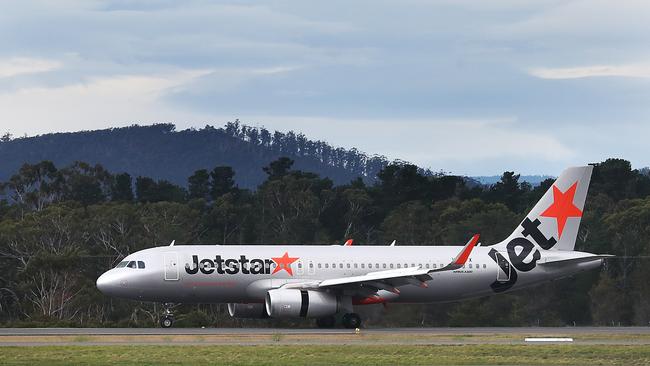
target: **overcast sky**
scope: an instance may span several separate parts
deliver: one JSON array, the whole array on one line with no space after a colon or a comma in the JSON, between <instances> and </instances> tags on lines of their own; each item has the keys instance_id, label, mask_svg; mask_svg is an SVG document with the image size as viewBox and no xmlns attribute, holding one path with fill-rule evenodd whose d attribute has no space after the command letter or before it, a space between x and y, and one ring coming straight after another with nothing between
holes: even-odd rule
<instances>
[{"instance_id":1,"label":"overcast sky","mask_svg":"<svg viewBox=\"0 0 650 366\"><path fill-rule=\"evenodd\" d=\"M175 1L3 1L0 13L0 131L17 135L105 128L139 123L172 122L180 128L220 125L237 117L246 124L285 131L292 129L341 147L356 147L368 153L407 160L435 170L474 175L494 175L510 169L525 174L557 174L566 166L600 161L610 156L630 159L634 167L650 166L650 1L487 1L465 0L429 1Z\"/></svg>"}]
</instances>

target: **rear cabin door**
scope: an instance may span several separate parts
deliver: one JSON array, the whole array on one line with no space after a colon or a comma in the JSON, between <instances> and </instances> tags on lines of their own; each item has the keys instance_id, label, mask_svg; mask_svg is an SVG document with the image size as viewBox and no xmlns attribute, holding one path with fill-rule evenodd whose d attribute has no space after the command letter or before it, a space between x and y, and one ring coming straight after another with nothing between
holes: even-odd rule
<instances>
[{"instance_id":1,"label":"rear cabin door","mask_svg":"<svg viewBox=\"0 0 650 366\"><path fill-rule=\"evenodd\" d=\"M510 264L503 256L499 255L495 257L498 259L497 274L497 281L504 282L506 282L510 280L511 265Z\"/></svg>"},{"instance_id":2,"label":"rear cabin door","mask_svg":"<svg viewBox=\"0 0 650 366\"><path fill-rule=\"evenodd\" d=\"M164 255L164 279L167 281L175 281L179 280L179 274L178 253L176 252L165 252Z\"/></svg>"}]
</instances>

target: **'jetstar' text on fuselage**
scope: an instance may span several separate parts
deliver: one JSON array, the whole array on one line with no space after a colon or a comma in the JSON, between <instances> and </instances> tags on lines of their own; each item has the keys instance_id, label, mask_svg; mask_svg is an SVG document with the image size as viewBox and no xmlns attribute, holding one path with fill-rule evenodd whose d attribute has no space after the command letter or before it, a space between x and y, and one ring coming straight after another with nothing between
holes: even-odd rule
<instances>
[{"instance_id":1,"label":"'jetstar' text on fuselage","mask_svg":"<svg viewBox=\"0 0 650 366\"><path fill-rule=\"evenodd\" d=\"M232 275L240 273L247 274L270 274L271 267L274 262L270 259L248 259L245 255L241 255L239 259L223 259L220 255L216 255L214 260L206 258L199 261L198 255L192 255L192 264L187 263L185 266L185 272L191 275L199 273L199 271L204 274L211 274L216 271L219 274L228 274Z\"/></svg>"}]
</instances>

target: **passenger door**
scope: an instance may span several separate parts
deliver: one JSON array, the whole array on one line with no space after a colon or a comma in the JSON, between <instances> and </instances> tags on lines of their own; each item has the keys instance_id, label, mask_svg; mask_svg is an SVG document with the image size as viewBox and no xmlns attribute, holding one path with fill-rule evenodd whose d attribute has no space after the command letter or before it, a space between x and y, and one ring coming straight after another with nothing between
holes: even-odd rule
<instances>
[{"instance_id":1,"label":"passenger door","mask_svg":"<svg viewBox=\"0 0 650 366\"><path fill-rule=\"evenodd\" d=\"M179 274L178 253L176 252L165 252L164 255L164 279L167 281L175 281L179 280Z\"/></svg>"}]
</instances>

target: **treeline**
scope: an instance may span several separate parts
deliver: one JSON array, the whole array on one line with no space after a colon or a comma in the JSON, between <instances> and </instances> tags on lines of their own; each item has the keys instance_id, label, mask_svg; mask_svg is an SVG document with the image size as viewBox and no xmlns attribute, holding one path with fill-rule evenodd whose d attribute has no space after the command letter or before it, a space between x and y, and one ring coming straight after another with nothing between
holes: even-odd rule
<instances>
[{"instance_id":1,"label":"treeline","mask_svg":"<svg viewBox=\"0 0 650 366\"><path fill-rule=\"evenodd\" d=\"M101 166L78 162L59 168L49 161L24 165L1 186L4 199L0 201L0 321L7 325L154 326L159 314L158 305L109 298L100 294L93 285L97 276L134 251L171 242L201 244L339 244L349 237L355 239L355 245L386 245L396 239L399 245L462 245L473 233L481 233L483 243L488 244L503 240L552 183L550 179L533 188L512 172L505 172L498 183L489 187L467 184L465 178L440 174L431 175L410 164L389 164L378 172L375 184L367 185L362 178L340 185L316 174L297 170L290 158L276 159L262 169L266 178L254 191L237 185L235 170L226 165L196 170L183 185L126 173L111 173ZM371 306L363 309L370 325L551 325L624 324L646 325L650 319L650 292L647 286L650 224L650 178L643 172L632 170L629 161L610 159L596 165L576 249L621 256L608 261L604 269L520 292L451 304ZM252 324L259 326L266 322L230 319L222 305L180 306L178 324L227 326Z\"/></svg>"},{"instance_id":2,"label":"treeline","mask_svg":"<svg viewBox=\"0 0 650 366\"><path fill-rule=\"evenodd\" d=\"M185 186L187 177L198 169L218 165L231 167L239 173L235 178L239 186L253 190L266 179L261 168L281 157L288 157L295 161L295 168L315 173L331 179L337 184L344 184L360 176L367 183L373 183L379 171L389 164L387 157L375 155L370 156L353 148L347 149L334 147L323 141L312 141L302 134L290 131L286 133L243 125L237 120L218 128L208 125L203 128L177 131L173 124L157 124L149 126L133 126L103 130L48 134L38 136L13 138L9 133L0 138L0 154L3 158L0 168L0 180L8 180L25 162L35 164L44 160L51 161L58 166L70 166L76 161L85 161L92 165L101 164L105 169L167 180L177 185ZM420 171L424 174L432 174L427 171Z\"/></svg>"}]
</instances>

